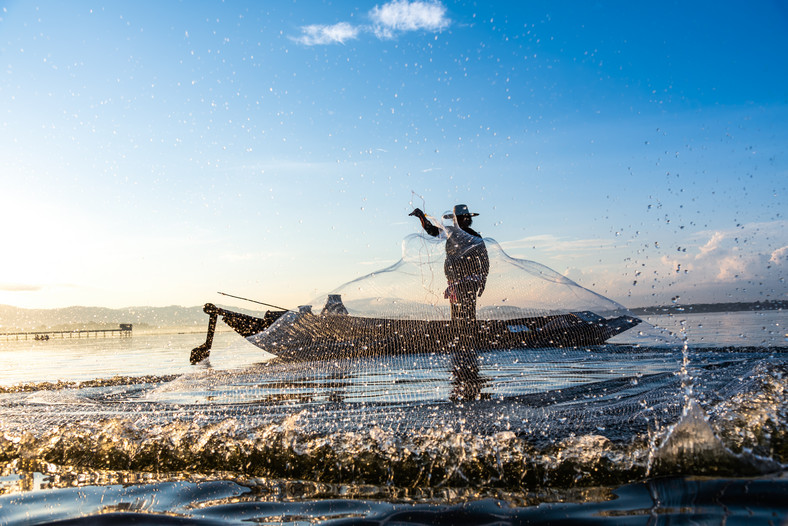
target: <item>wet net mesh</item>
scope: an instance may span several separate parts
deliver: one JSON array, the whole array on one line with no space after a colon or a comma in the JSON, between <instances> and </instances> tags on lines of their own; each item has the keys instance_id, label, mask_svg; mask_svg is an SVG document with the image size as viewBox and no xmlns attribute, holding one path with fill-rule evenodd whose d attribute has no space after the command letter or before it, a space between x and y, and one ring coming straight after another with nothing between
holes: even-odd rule
<instances>
[{"instance_id":1,"label":"wet net mesh","mask_svg":"<svg viewBox=\"0 0 788 526\"><path fill-rule=\"evenodd\" d=\"M211 472L310 481L430 488L463 486L473 488L571 487L638 480L654 469L654 448L678 421L694 389L709 407L722 407L716 419L728 439L768 455L771 442L758 437L785 437L785 367L767 349L742 355L720 349L692 357L683 342L638 319L619 304L585 288L542 265L508 256L493 239L467 238L451 220L437 236L413 235L404 239L402 259L390 267L352 281L290 312L234 319L224 310L225 321L250 333L228 346L218 346L187 374L144 380L133 378L5 393L0 411L0 456L51 471L54 465L113 470ZM745 423L775 413L778 432L738 436ZM248 365L231 369L218 368L222 355L254 353Z\"/></svg>"},{"instance_id":2,"label":"wet net mesh","mask_svg":"<svg viewBox=\"0 0 788 526\"><path fill-rule=\"evenodd\" d=\"M283 363L288 374L318 378L323 374L360 376L351 385L362 386L366 399L471 399L483 396L505 396L571 386L586 381L576 371L587 366L596 371L592 379L600 379L594 350L603 346L606 352L616 352L616 344L629 343L626 352L632 352L632 346L670 343L671 339L631 314L625 307L580 285L539 263L510 257L494 239L476 237L459 228L453 216L447 213L439 235L414 234L403 239L401 259L394 265L350 282L294 310L286 312L266 330L250 336L248 340L265 351L274 368ZM609 378L632 375L632 362L626 359L623 367L607 366ZM322 386L320 380L310 385Z\"/></svg>"},{"instance_id":3,"label":"wet net mesh","mask_svg":"<svg viewBox=\"0 0 788 526\"><path fill-rule=\"evenodd\" d=\"M622 305L582 287L568 278L538 263L508 256L497 242L490 238L483 239L470 235L457 227L447 227L438 238L416 233L407 237L402 242L402 259L392 266L352 281L327 294L312 301L312 310L319 309L320 314L346 314L368 318L410 319L415 320L448 320L452 319L451 304L463 299L456 297L465 284L477 292L475 317L480 320L504 320L568 314L574 312L591 311L605 317L628 314ZM346 310L332 310L332 303L341 300ZM486 252L487 265L478 262ZM480 275L481 266L489 269L484 276Z\"/></svg>"}]
</instances>

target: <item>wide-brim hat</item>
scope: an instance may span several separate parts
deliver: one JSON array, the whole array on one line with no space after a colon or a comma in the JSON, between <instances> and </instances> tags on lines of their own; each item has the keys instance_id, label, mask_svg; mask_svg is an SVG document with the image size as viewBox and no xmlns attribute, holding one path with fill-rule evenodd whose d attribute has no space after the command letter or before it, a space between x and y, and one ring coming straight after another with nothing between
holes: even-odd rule
<instances>
[{"instance_id":1,"label":"wide-brim hat","mask_svg":"<svg viewBox=\"0 0 788 526\"><path fill-rule=\"evenodd\" d=\"M471 213L468 208L466 204L458 204L454 206L452 214L447 214L443 217L447 219L454 217L466 215L474 217L480 215L477 213Z\"/></svg>"}]
</instances>

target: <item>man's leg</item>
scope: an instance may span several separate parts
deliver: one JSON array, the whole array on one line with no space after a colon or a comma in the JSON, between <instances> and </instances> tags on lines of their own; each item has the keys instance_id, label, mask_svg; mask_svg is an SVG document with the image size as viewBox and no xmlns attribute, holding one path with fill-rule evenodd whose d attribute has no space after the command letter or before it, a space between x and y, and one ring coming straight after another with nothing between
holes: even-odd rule
<instances>
[{"instance_id":1,"label":"man's leg","mask_svg":"<svg viewBox=\"0 0 788 526\"><path fill-rule=\"evenodd\" d=\"M473 283L469 284L464 284L459 292L458 297L460 304L460 319L469 320L476 320L476 299L477 289Z\"/></svg>"}]
</instances>

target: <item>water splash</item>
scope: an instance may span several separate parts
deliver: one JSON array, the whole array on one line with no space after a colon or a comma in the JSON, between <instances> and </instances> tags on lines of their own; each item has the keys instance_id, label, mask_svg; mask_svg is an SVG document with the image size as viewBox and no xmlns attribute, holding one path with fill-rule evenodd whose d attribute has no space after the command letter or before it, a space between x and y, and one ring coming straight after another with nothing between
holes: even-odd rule
<instances>
[{"instance_id":1,"label":"water splash","mask_svg":"<svg viewBox=\"0 0 788 526\"><path fill-rule=\"evenodd\" d=\"M65 386L55 390L49 384L3 393L0 408L0 461L3 475L40 471L54 476L103 470L156 476L173 471L197 477L229 472L233 478L262 478L403 488L496 488L516 491L543 488L585 488L639 481L650 475L759 474L779 469L788 435L788 382L783 357L766 350L686 350L684 379L677 374L682 362L682 349L605 347L553 354L550 359L530 353L508 353L499 361L481 363L499 396L450 403L442 396L410 401L351 396L360 385L370 392L376 384L361 370L353 377L330 376L332 396L313 400L288 395L323 388L312 383L282 381L274 364L258 365L239 371L200 370L173 380L131 385L120 379L107 385ZM382 384L387 389L411 390L420 386L447 387L450 377ZM571 382L545 381L556 376L575 379ZM515 363L511 370L500 368L502 363ZM742 430L759 435L739 437ZM758 451L747 450L755 441Z\"/></svg>"},{"instance_id":2,"label":"water splash","mask_svg":"<svg viewBox=\"0 0 788 526\"><path fill-rule=\"evenodd\" d=\"M726 447L711 427L704 411L694 399L690 399L677 423L669 427L661 444L652 454L649 460L648 472L650 476L684 475L746 476L759 475L780 471L782 467L778 462L745 452L738 454Z\"/></svg>"},{"instance_id":3,"label":"water splash","mask_svg":"<svg viewBox=\"0 0 788 526\"><path fill-rule=\"evenodd\" d=\"M685 320L680 320L680 336L683 341L682 352L682 363L679 374L684 405L681 417L678 422L668 427L659 446L654 448L652 444L647 470L650 475L722 475L739 476L763 474L779 471L782 467L778 462L745 452L738 454L726 447L714 431L708 421L708 417L694 396L694 379L690 372L690 355Z\"/></svg>"}]
</instances>

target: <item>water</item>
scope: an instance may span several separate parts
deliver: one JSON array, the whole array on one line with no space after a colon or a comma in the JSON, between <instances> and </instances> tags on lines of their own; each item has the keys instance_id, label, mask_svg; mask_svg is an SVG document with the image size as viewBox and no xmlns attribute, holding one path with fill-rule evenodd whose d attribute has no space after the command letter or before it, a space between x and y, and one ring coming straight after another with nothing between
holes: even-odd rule
<instances>
[{"instance_id":1,"label":"water","mask_svg":"<svg viewBox=\"0 0 788 526\"><path fill-rule=\"evenodd\" d=\"M232 333L217 334L209 364L188 365L189 350L203 341L204 334L135 334L132 338L0 342L0 524L36 524L56 521L229 524L242 523L307 524L331 521L338 524L508 524L537 522L643 524L693 521L700 524L785 524L788 517L788 403L788 344L785 312L655 316L647 321L677 333L686 331L687 343L634 348L623 341L595 348L483 352L469 361L431 355L319 365L266 363L260 351Z\"/></svg>"},{"instance_id":2,"label":"water","mask_svg":"<svg viewBox=\"0 0 788 526\"><path fill-rule=\"evenodd\" d=\"M24 383L63 382L79 382L119 376L180 375L193 371L188 361L183 359L184 353L205 340L205 333L160 331L156 332L134 332L133 337L64 338L54 337L48 341L16 340L0 341L0 350L3 368L0 372L0 386L10 386ZM236 344L233 352L215 352L212 361L216 369L229 369L242 367L260 358L260 351L251 346L239 345L240 338L233 332L216 332L214 346L219 349Z\"/></svg>"}]
</instances>

